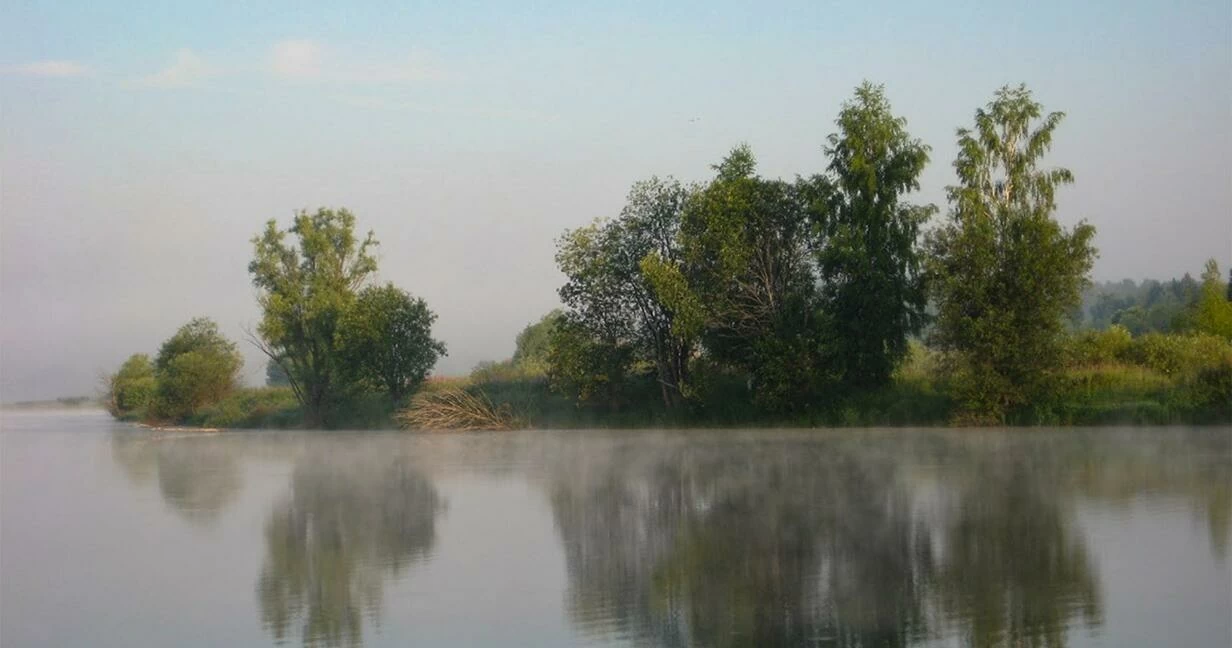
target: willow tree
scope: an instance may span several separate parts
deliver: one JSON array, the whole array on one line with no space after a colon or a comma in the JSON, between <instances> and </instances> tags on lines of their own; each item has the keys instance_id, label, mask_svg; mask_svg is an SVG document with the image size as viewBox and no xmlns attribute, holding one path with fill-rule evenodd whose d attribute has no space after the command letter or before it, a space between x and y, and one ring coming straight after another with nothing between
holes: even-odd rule
<instances>
[{"instance_id":1,"label":"willow tree","mask_svg":"<svg viewBox=\"0 0 1232 648\"><path fill-rule=\"evenodd\" d=\"M817 220L825 244L818 246L818 266L823 306L832 332L830 352L846 385L857 388L883 386L906 353L908 338L922 327L926 301L919 236L921 225L937 210L933 205L912 205L902 198L919 187L919 177L929 159L929 147L908 135L905 119L893 115L883 88L866 82L856 89L854 97L844 105L836 121L839 131L829 136L826 152L830 159L827 174L821 180L827 188Z\"/></svg>"},{"instance_id":2,"label":"willow tree","mask_svg":"<svg viewBox=\"0 0 1232 648\"><path fill-rule=\"evenodd\" d=\"M263 234L253 239L255 255L249 267L263 312L255 343L270 359L281 366L296 397L304 408L306 425L317 426L325 423L345 384L337 333L341 318L354 301L357 292L376 269L376 261L369 250L377 244L371 232L361 241L354 236L355 216L347 210L320 209L314 213L298 211L291 226L286 232L279 229L275 220L269 220ZM287 241L292 236L297 239L298 245Z\"/></svg>"},{"instance_id":3,"label":"willow tree","mask_svg":"<svg viewBox=\"0 0 1232 648\"><path fill-rule=\"evenodd\" d=\"M1078 304L1096 253L1092 243L1095 228L1083 222L1067 229L1054 220L1056 188L1074 182L1070 170L1041 166L1064 114L1059 112L1045 113L1024 85L997 90L992 102L976 112L974 128L958 130L957 184L948 188L950 219L931 236L930 281L938 310L934 340L949 353L956 391L965 414L976 420L1003 420L1007 414L1043 395L1060 364L1060 343L1066 314Z\"/></svg>"}]
</instances>

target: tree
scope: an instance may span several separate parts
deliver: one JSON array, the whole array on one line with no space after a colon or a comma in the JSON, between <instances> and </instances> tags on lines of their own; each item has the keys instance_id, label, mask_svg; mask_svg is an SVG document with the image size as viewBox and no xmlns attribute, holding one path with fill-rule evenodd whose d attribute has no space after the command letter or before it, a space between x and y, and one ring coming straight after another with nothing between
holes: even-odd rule
<instances>
[{"instance_id":1,"label":"tree","mask_svg":"<svg viewBox=\"0 0 1232 648\"><path fill-rule=\"evenodd\" d=\"M1062 168L1041 169L1038 164L1051 147L1053 133L1065 115L1059 112L1044 114L1025 86L1001 88L985 109L977 110L974 128L958 130L959 154L954 164L960 183L947 189L952 210L948 221L931 238L930 278L938 312L934 340L949 353L956 390L966 415L979 419L1002 420L1012 410L1042 393L1061 363L1060 344L1065 314L1078 304L1096 253L1091 243L1095 228L1083 222L1068 231L1053 219L1056 187L1074 182L1071 172Z\"/></svg>"},{"instance_id":2,"label":"tree","mask_svg":"<svg viewBox=\"0 0 1232 648\"><path fill-rule=\"evenodd\" d=\"M133 416L141 416L154 398L157 385L153 366L147 354L133 354L124 362L116 373L107 377L105 381L105 401L108 411L117 418L125 418Z\"/></svg>"},{"instance_id":3,"label":"tree","mask_svg":"<svg viewBox=\"0 0 1232 648\"><path fill-rule=\"evenodd\" d=\"M437 316L430 310L423 299L417 298L391 284L363 289L343 315L337 332L340 354L351 376L385 391L394 402L398 402L418 388L439 357L447 354L445 344L431 338L431 327Z\"/></svg>"},{"instance_id":4,"label":"tree","mask_svg":"<svg viewBox=\"0 0 1232 648\"><path fill-rule=\"evenodd\" d=\"M654 286L667 307L678 315L679 327L699 332L707 353L717 361L748 373L756 401L768 409L786 409L809 401L825 371L820 358L820 332L815 288L817 280L810 258L811 234L808 207L814 189L805 183L794 184L757 177L752 151L744 145L735 148L715 169L716 177L688 201L680 222L681 262L653 267Z\"/></svg>"},{"instance_id":5,"label":"tree","mask_svg":"<svg viewBox=\"0 0 1232 648\"><path fill-rule=\"evenodd\" d=\"M263 315L253 341L267 356L283 367L292 389L305 411L305 422L312 427L324 424L342 389L340 358L337 347L338 323L369 275L376 270L376 261L370 252L377 243L371 232L361 242L354 237L355 216L347 210L320 209L314 213L298 211L288 231L280 231L275 220L269 221L263 234L253 239L255 254L249 266ZM288 234L298 239L298 246L287 242Z\"/></svg>"},{"instance_id":6,"label":"tree","mask_svg":"<svg viewBox=\"0 0 1232 648\"><path fill-rule=\"evenodd\" d=\"M918 242L920 226L937 210L933 205L917 206L901 201L903 195L919 188L919 176L929 160L929 148L907 134L905 119L893 116L883 88L866 82L856 89L854 98L845 104L837 120L838 132L830 135L826 153L830 158L818 223L824 242L817 253L822 302L831 330L831 354L848 386L858 388L878 387L887 383L894 368L906 354L908 337L919 331L924 321L926 301Z\"/></svg>"},{"instance_id":7,"label":"tree","mask_svg":"<svg viewBox=\"0 0 1232 648\"><path fill-rule=\"evenodd\" d=\"M678 323L678 310L666 303L652 282L652 273L645 264L677 264L683 259L678 233L690 191L674 179L652 179L634 184L629 193L626 205L617 218L567 232L558 240L557 265L568 279L559 291L573 329L569 335L589 337L593 344L610 344L628 348L634 358L652 363L656 371L664 406L670 409L681 404L686 389L688 362L695 345L693 333ZM624 352L609 354L620 358Z\"/></svg>"},{"instance_id":8,"label":"tree","mask_svg":"<svg viewBox=\"0 0 1232 648\"><path fill-rule=\"evenodd\" d=\"M271 358L267 358L266 369L266 385L270 387L285 387L289 386L289 379L285 371L280 364Z\"/></svg>"},{"instance_id":9,"label":"tree","mask_svg":"<svg viewBox=\"0 0 1232 648\"><path fill-rule=\"evenodd\" d=\"M537 322L526 326L516 337L515 349L512 359L512 365L526 369L532 374L542 374L547 372L547 362L551 341L552 333L563 314L561 309L553 309Z\"/></svg>"},{"instance_id":10,"label":"tree","mask_svg":"<svg viewBox=\"0 0 1232 648\"><path fill-rule=\"evenodd\" d=\"M161 345L154 364L158 387L156 407L160 415L176 419L195 413L202 406L219 401L234 388L243 360L234 343L226 339L212 320L201 317L192 319Z\"/></svg>"},{"instance_id":11,"label":"tree","mask_svg":"<svg viewBox=\"0 0 1232 648\"><path fill-rule=\"evenodd\" d=\"M1195 306L1192 318L1194 326L1198 331L1226 338L1232 341L1232 301L1228 300L1225 293L1227 289L1222 284L1222 277L1215 259L1208 259L1202 277L1201 297Z\"/></svg>"},{"instance_id":12,"label":"tree","mask_svg":"<svg viewBox=\"0 0 1232 648\"><path fill-rule=\"evenodd\" d=\"M627 392L626 379L631 369L636 352L627 342L609 337L602 337L581 321L576 313L569 312L562 316L551 332L548 356L548 378L553 389L570 395L580 402L600 403L615 411L624 403Z\"/></svg>"}]
</instances>

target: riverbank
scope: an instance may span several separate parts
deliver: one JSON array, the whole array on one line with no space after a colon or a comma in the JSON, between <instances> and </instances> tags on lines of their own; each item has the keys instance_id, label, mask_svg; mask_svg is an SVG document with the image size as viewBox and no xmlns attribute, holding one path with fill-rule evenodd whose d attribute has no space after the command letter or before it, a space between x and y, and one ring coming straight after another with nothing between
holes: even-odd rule
<instances>
[{"instance_id":1,"label":"riverbank","mask_svg":"<svg viewBox=\"0 0 1232 648\"><path fill-rule=\"evenodd\" d=\"M809 411L780 416L757 412L739 399L716 398L691 404L680 412L669 412L655 399L627 403L617 408L581 406L554 392L544 377L509 378L479 382L467 377L434 380L419 396L460 392L484 401L493 410L512 414L507 424L431 426L435 429L473 427L566 429L570 428L787 427L844 427L955 426L956 409L944 386L922 376L902 376L884 390L848 397ZM1052 425L1076 426L1109 425L1232 424L1232 391L1222 405L1202 393L1202 388L1151 370L1110 364L1067 372L1056 397L1017 414L1004 423L1017 426ZM151 425L156 428L199 429L292 429L304 427L304 414L288 388L246 388L180 422ZM398 415L404 409L372 399L338 411L328 427L332 429L397 429L407 427Z\"/></svg>"}]
</instances>

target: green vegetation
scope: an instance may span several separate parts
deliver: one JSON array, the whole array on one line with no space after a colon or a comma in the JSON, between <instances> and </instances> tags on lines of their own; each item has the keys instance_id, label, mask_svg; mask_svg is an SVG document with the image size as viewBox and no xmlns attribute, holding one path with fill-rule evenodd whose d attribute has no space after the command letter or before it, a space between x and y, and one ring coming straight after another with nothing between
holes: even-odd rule
<instances>
[{"instance_id":1,"label":"green vegetation","mask_svg":"<svg viewBox=\"0 0 1232 648\"><path fill-rule=\"evenodd\" d=\"M116 373L106 377L104 381L104 402L109 412L114 416L121 419L132 419L143 415L153 400L157 386L153 365L146 354L133 354L124 362Z\"/></svg>"},{"instance_id":2,"label":"green vegetation","mask_svg":"<svg viewBox=\"0 0 1232 648\"><path fill-rule=\"evenodd\" d=\"M1065 115L1055 112L1041 118L1042 108L1024 87L1001 89L987 108L977 111L975 129L959 129L959 156L955 162L960 184L950 187L951 218L930 238L930 280L938 311L934 338L951 366L952 387L960 407L959 416L975 421L1002 421L1015 410L1036 401L1047 394L1059 368L1064 316L1077 306L1095 256L1091 242L1095 230L1084 222L1068 232L1053 219L1056 189L1075 180L1066 168L1038 169L1038 163L1051 147L1053 133Z\"/></svg>"},{"instance_id":3,"label":"green vegetation","mask_svg":"<svg viewBox=\"0 0 1232 648\"><path fill-rule=\"evenodd\" d=\"M346 210L300 211L287 231L271 220L257 239L250 270L263 314L252 340L268 357L265 389L237 389L239 355L209 319L194 319L164 344L155 361L136 354L107 382L107 405L116 417L223 427L406 427L464 429L655 425L813 425L1162 423L1232 421L1232 293L1214 259L1197 280L1090 285L1095 231L1085 221L1067 229L1055 220L1056 192L1075 177L1045 160L1064 113L1047 113L1024 86L1002 88L958 135L957 183L948 188L948 214L925 234L925 226L938 207L910 202L931 152L894 113L881 87L865 83L843 104L824 148L825 168L787 180L761 177L751 148L737 145L699 185L656 177L634 184L619 215L562 233L554 260L566 278L558 293L563 305L519 332L511 359L480 364L465 378L427 377L446 347L430 335L435 316L425 302L392 285L366 285L377 269L374 235L355 237L355 216Z\"/></svg>"},{"instance_id":4,"label":"green vegetation","mask_svg":"<svg viewBox=\"0 0 1232 648\"><path fill-rule=\"evenodd\" d=\"M215 323L205 318L193 319L163 344L154 363L141 353L130 358L116 375L106 378L106 403L117 418L210 427L389 427L396 411L423 381L446 347L431 337L431 326L436 317L425 302L390 284L364 287L365 279L376 271L376 261L367 251L377 243L371 234L359 244L354 235L355 217L346 210L321 210L313 214L299 212L287 233L270 220L263 235L254 239L255 257L249 267L263 312L262 322L250 340L267 355L266 388L238 388L238 372L243 362L234 343L224 338ZM288 233L298 238L298 247L286 244Z\"/></svg>"},{"instance_id":5,"label":"green vegetation","mask_svg":"<svg viewBox=\"0 0 1232 648\"><path fill-rule=\"evenodd\" d=\"M718 166L710 183L690 187L659 178L635 184L620 216L564 233L556 259L567 280L559 292L566 310L552 315L544 366L514 360L482 365L455 388L539 426L816 424L839 425L1018 423L1199 422L1232 419L1232 339L1227 330L1232 311L1215 262L1209 262L1202 286L1173 282L1179 304L1168 333L1133 334L1123 326L1100 333L1073 327L1095 255L1093 228L1084 223L1065 229L1054 218L1056 190L1075 181L1070 171L1042 164L1064 114L1046 113L1025 87L1003 88L976 116L973 128L958 130L957 184L949 189L950 215L922 241L921 226L936 209L906 201L928 159L928 148L910 136L904 120L894 116L881 88L865 83L842 109L827 147L827 171L790 182L759 177L751 149L737 146ZM1166 289L1156 281L1157 301Z\"/></svg>"},{"instance_id":6,"label":"green vegetation","mask_svg":"<svg viewBox=\"0 0 1232 648\"><path fill-rule=\"evenodd\" d=\"M157 388L152 412L158 419L179 420L192 416L203 406L219 401L233 390L237 382L237 375L244 362L235 344L224 338L213 321L206 318L195 318L181 328L162 345L154 363Z\"/></svg>"}]
</instances>

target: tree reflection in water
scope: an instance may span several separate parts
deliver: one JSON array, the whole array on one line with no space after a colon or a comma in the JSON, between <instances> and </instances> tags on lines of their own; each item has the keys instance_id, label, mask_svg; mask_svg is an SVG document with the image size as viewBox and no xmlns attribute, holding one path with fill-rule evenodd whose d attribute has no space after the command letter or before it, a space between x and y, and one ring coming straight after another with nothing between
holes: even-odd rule
<instances>
[{"instance_id":1,"label":"tree reflection in water","mask_svg":"<svg viewBox=\"0 0 1232 648\"><path fill-rule=\"evenodd\" d=\"M242 476L238 458L244 447L223 437L181 436L154 436L149 433L126 430L112 435L112 456L134 485L142 485L156 475L159 490L164 502L180 516L196 524L211 525L228 505L236 499L242 488Z\"/></svg>"},{"instance_id":2,"label":"tree reflection in water","mask_svg":"<svg viewBox=\"0 0 1232 648\"><path fill-rule=\"evenodd\" d=\"M298 631L305 645L357 646L362 643L364 617L379 620L385 580L400 573L410 562L428 555L434 545L436 519L442 504L434 486L404 458L372 452L352 453L337 451L307 454L295 467L289 496L272 511L265 528L266 556L257 586L263 624L279 642Z\"/></svg>"},{"instance_id":3,"label":"tree reflection in water","mask_svg":"<svg viewBox=\"0 0 1232 648\"><path fill-rule=\"evenodd\" d=\"M1028 459L999 459L995 453L964 454L959 448L921 439L914 450L950 466L950 471L921 473L908 452L854 439L824 438L787 443L749 442L738 447L667 442L659 445L617 444L608 451L579 451L553 483L552 501L570 575L570 614L585 631L626 635L640 644L730 646L906 646L958 631L973 645L1063 645L1066 628L1077 619L1096 624L1100 617L1098 581L1055 472L1042 470Z\"/></svg>"}]
</instances>

